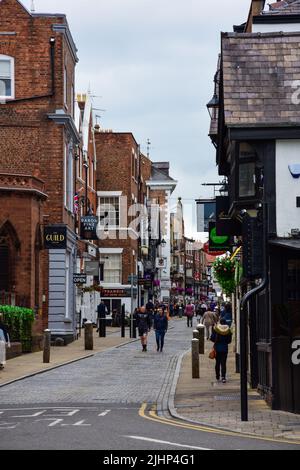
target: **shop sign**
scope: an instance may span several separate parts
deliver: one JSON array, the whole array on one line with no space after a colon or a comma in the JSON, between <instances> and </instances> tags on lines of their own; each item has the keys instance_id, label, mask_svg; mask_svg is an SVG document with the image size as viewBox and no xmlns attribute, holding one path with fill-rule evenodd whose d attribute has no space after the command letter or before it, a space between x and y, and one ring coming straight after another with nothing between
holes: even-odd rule
<instances>
[{"instance_id":1,"label":"shop sign","mask_svg":"<svg viewBox=\"0 0 300 470\"><path fill-rule=\"evenodd\" d=\"M76 284L86 284L87 280L87 275L85 274L80 273L78 274L73 274L73 283Z\"/></svg>"},{"instance_id":2,"label":"shop sign","mask_svg":"<svg viewBox=\"0 0 300 470\"><path fill-rule=\"evenodd\" d=\"M98 240L97 231L98 221L98 217L94 216L83 216L85 217L81 217L81 239L84 240Z\"/></svg>"},{"instance_id":3,"label":"shop sign","mask_svg":"<svg viewBox=\"0 0 300 470\"><path fill-rule=\"evenodd\" d=\"M66 249L67 245L67 227L65 226L53 225L52 226L48 226L44 227L44 248L47 249L51 249L62 250Z\"/></svg>"}]
</instances>

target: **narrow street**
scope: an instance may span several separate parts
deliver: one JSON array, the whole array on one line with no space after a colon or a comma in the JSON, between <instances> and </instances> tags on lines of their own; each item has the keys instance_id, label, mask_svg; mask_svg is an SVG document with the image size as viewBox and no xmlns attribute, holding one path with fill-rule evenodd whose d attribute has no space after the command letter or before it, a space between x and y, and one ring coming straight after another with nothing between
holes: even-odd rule
<instances>
[{"instance_id":1,"label":"narrow street","mask_svg":"<svg viewBox=\"0 0 300 470\"><path fill-rule=\"evenodd\" d=\"M93 357L0 388L0 409L1 449L51 449L132 450L189 450L194 451L216 449L298 449L297 445L283 443L270 440L256 439L208 429L175 420L162 405L170 392L178 356L189 348L192 328L186 328L186 320L174 320L167 336L165 353L161 354L156 353L153 333L151 335L148 353L141 353L139 341L98 354Z\"/></svg>"}]
</instances>

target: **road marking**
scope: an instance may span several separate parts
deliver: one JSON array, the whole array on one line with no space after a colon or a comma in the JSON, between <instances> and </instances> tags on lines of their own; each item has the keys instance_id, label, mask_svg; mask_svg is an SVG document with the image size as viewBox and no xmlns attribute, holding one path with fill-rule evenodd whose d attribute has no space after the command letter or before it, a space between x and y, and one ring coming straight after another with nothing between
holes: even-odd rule
<instances>
[{"instance_id":1,"label":"road marking","mask_svg":"<svg viewBox=\"0 0 300 470\"><path fill-rule=\"evenodd\" d=\"M72 425L74 426L91 426L91 424L84 424L86 420L83 420L76 423Z\"/></svg>"},{"instance_id":2,"label":"road marking","mask_svg":"<svg viewBox=\"0 0 300 470\"><path fill-rule=\"evenodd\" d=\"M212 449L210 449L199 447L181 444L176 443L172 442L159 440L150 438L147 438L139 436L124 436L131 439L144 441L156 443L173 446L180 447L187 449L192 449L197 450L208 451Z\"/></svg>"},{"instance_id":3,"label":"road marking","mask_svg":"<svg viewBox=\"0 0 300 470\"><path fill-rule=\"evenodd\" d=\"M53 409L53 412L57 411L55 412L58 412L53 415L54 414L45 415L45 417L57 417L61 416L68 417L74 416L76 414L80 412L80 410L78 409L74 409L71 411L69 411L65 409Z\"/></svg>"},{"instance_id":4,"label":"road marking","mask_svg":"<svg viewBox=\"0 0 300 470\"><path fill-rule=\"evenodd\" d=\"M101 413L97 416L102 417L103 417L107 415L107 414L111 412L111 410L106 410L106 411Z\"/></svg>"},{"instance_id":5,"label":"road marking","mask_svg":"<svg viewBox=\"0 0 300 470\"><path fill-rule=\"evenodd\" d=\"M44 410L39 412L38 412L31 415L25 415L15 416L11 416L14 418L31 418L39 416L46 412L48 410Z\"/></svg>"},{"instance_id":6,"label":"road marking","mask_svg":"<svg viewBox=\"0 0 300 470\"><path fill-rule=\"evenodd\" d=\"M139 416L145 419L153 421L161 424L193 430L207 433L216 434L238 438L257 440L287 444L300 445L299 441L284 440L265 437L256 436L248 434L237 433L229 431L221 430L195 424L194 425L189 423L181 422L171 419L160 417L154 412L150 410L148 417L145 413L147 407L147 403L144 403L141 407L139 411Z\"/></svg>"},{"instance_id":7,"label":"road marking","mask_svg":"<svg viewBox=\"0 0 300 470\"><path fill-rule=\"evenodd\" d=\"M43 410L46 408L44 407L32 407L30 408L25 407L21 408L6 408L8 409L1 408L2 411L0 413L4 412L5 411L13 411L11 412L20 411L24 411L39 410ZM50 406L45 409L50 410L73 410L76 408L70 406L62 407L52 406ZM78 409L83 410L97 410L101 407L99 406L98 408L94 407L77 407Z\"/></svg>"},{"instance_id":8,"label":"road marking","mask_svg":"<svg viewBox=\"0 0 300 470\"><path fill-rule=\"evenodd\" d=\"M1 430L10 429L14 429L21 423L7 423L3 422L5 423L0 423L0 428Z\"/></svg>"}]
</instances>

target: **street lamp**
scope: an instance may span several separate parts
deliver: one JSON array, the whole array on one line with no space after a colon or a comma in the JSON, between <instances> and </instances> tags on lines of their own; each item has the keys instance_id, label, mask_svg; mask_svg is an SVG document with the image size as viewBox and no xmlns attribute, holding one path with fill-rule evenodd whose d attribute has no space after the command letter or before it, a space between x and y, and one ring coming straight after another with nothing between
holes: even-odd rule
<instances>
[{"instance_id":1,"label":"street lamp","mask_svg":"<svg viewBox=\"0 0 300 470\"><path fill-rule=\"evenodd\" d=\"M166 247L167 243L165 239L164 238L161 242L161 245L164 249Z\"/></svg>"},{"instance_id":2,"label":"street lamp","mask_svg":"<svg viewBox=\"0 0 300 470\"><path fill-rule=\"evenodd\" d=\"M207 105L207 108L210 116L212 120L216 120L218 116L219 102L219 98L217 94L217 86L219 83L218 76L218 72L217 72L214 77L214 94L212 98Z\"/></svg>"}]
</instances>

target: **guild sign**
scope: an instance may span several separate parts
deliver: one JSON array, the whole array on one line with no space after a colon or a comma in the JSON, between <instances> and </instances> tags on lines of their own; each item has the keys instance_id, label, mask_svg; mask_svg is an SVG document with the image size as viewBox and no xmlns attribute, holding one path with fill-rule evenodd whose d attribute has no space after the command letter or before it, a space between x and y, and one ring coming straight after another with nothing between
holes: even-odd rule
<instances>
[{"instance_id":1,"label":"guild sign","mask_svg":"<svg viewBox=\"0 0 300 470\"><path fill-rule=\"evenodd\" d=\"M58 226L55 225L51 226L46 226L44 229L44 248L47 249L66 249L67 239L67 227L65 226Z\"/></svg>"}]
</instances>

